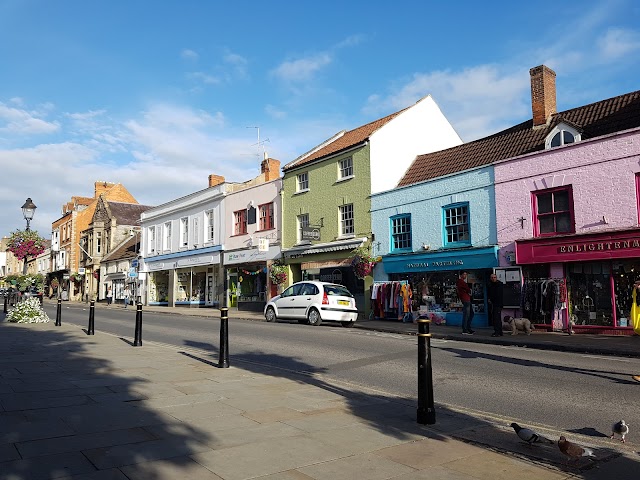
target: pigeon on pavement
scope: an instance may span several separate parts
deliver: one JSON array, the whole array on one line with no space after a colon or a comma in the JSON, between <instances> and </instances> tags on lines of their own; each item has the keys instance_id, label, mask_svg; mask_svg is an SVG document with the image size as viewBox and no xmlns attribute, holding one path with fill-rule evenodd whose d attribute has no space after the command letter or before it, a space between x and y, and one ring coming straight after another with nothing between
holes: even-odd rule
<instances>
[{"instance_id":1,"label":"pigeon on pavement","mask_svg":"<svg viewBox=\"0 0 640 480\"><path fill-rule=\"evenodd\" d=\"M594 461L596 458L592 450L588 448L580 446L569 441L562 435L558 441L558 446L561 452L566 455L570 459L576 461L582 457L586 457Z\"/></svg>"},{"instance_id":2,"label":"pigeon on pavement","mask_svg":"<svg viewBox=\"0 0 640 480\"><path fill-rule=\"evenodd\" d=\"M528 428L521 427L516 423L511 423L510 427L511 426L517 434L519 438L531 445L534 443L539 443L552 444L556 443L554 441L543 436Z\"/></svg>"},{"instance_id":3,"label":"pigeon on pavement","mask_svg":"<svg viewBox=\"0 0 640 480\"><path fill-rule=\"evenodd\" d=\"M617 433L619 435L621 436L621 440L624 444L625 440L625 436L629 433L629 427L625 422L624 420L621 420L612 425L612 434L609 438L613 439Z\"/></svg>"}]
</instances>

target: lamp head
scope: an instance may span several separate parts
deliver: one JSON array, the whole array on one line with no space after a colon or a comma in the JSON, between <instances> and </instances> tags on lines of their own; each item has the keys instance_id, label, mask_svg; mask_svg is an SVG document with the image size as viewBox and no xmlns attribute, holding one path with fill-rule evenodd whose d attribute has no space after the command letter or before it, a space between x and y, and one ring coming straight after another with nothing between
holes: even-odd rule
<instances>
[{"instance_id":1,"label":"lamp head","mask_svg":"<svg viewBox=\"0 0 640 480\"><path fill-rule=\"evenodd\" d=\"M36 206L33 202L31 198L27 198L27 199L24 204L21 208L22 208L24 218L29 221L32 220L35 212Z\"/></svg>"}]
</instances>

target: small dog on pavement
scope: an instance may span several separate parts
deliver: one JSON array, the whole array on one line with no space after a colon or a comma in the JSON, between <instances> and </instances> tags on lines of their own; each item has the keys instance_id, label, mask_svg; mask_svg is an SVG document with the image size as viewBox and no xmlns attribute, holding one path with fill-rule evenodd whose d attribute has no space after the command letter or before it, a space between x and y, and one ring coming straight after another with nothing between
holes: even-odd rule
<instances>
[{"instance_id":1,"label":"small dog on pavement","mask_svg":"<svg viewBox=\"0 0 640 480\"><path fill-rule=\"evenodd\" d=\"M514 318L508 315L503 318L503 330L507 331L511 331L511 335L517 335L518 330L522 331L529 335L532 333L530 332L536 328L532 325L529 319L525 318Z\"/></svg>"}]
</instances>

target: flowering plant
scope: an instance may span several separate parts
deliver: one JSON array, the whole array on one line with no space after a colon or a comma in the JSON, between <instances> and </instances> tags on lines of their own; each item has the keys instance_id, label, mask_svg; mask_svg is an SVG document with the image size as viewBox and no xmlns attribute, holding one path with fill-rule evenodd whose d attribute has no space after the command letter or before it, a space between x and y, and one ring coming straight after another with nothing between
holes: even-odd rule
<instances>
[{"instance_id":1,"label":"flowering plant","mask_svg":"<svg viewBox=\"0 0 640 480\"><path fill-rule=\"evenodd\" d=\"M19 260L23 260L26 256L34 257L42 253L45 249L45 239L39 236L38 231L26 230L16 230L10 234L9 240L7 244L7 250L13 253L13 255Z\"/></svg>"},{"instance_id":2,"label":"flowering plant","mask_svg":"<svg viewBox=\"0 0 640 480\"><path fill-rule=\"evenodd\" d=\"M51 288L56 289L57 289L59 285L59 281L57 277L56 279L55 277L51 280L50 284Z\"/></svg>"},{"instance_id":3,"label":"flowering plant","mask_svg":"<svg viewBox=\"0 0 640 480\"><path fill-rule=\"evenodd\" d=\"M371 274L376 263L376 258L371 255L367 247L362 246L357 248L353 251L353 255L351 264L356 276L361 279L362 279Z\"/></svg>"},{"instance_id":4,"label":"flowering plant","mask_svg":"<svg viewBox=\"0 0 640 480\"><path fill-rule=\"evenodd\" d=\"M6 318L9 322L18 323L46 323L50 321L50 319L41 307L40 302L37 298L31 297L19 303L8 313Z\"/></svg>"},{"instance_id":5,"label":"flowering plant","mask_svg":"<svg viewBox=\"0 0 640 480\"><path fill-rule=\"evenodd\" d=\"M79 283L83 281L84 275L81 274L76 272L77 273L71 273L70 275L70 279L76 283Z\"/></svg>"},{"instance_id":6,"label":"flowering plant","mask_svg":"<svg viewBox=\"0 0 640 480\"><path fill-rule=\"evenodd\" d=\"M279 285L287 281L287 267L279 262L274 262L270 268L269 274L271 282L276 285Z\"/></svg>"}]
</instances>

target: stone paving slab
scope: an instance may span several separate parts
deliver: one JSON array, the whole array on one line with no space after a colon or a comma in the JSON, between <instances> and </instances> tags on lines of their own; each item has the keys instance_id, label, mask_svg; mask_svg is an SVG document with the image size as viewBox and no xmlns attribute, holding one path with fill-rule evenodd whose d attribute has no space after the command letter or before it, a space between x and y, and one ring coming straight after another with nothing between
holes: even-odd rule
<instances>
[{"instance_id":1,"label":"stone paving slab","mask_svg":"<svg viewBox=\"0 0 640 480\"><path fill-rule=\"evenodd\" d=\"M18 442L15 445L22 458L27 458L39 456L81 451L88 449L135 443L151 440L156 438L153 434L140 428L132 428L134 429L117 430L80 435L73 435L49 439L24 442Z\"/></svg>"},{"instance_id":2,"label":"stone paving slab","mask_svg":"<svg viewBox=\"0 0 640 480\"><path fill-rule=\"evenodd\" d=\"M79 452L60 454L23 459L7 462L0 463L0 480L48 480L52 478L77 475L87 473L95 472L95 468L85 456Z\"/></svg>"},{"instance_id":3,"label":"stone paving slab","mask_svg":"<svg viewBox=\"0 0 640 480\"><path fill-rule=\"evenodd\" d=\"M146 480L169 479L202 480L225 480L215 474L189 457L176 457L169 461L163 460L141 463L120 468L128 480Z\"/></svg>"}]
</instances>

